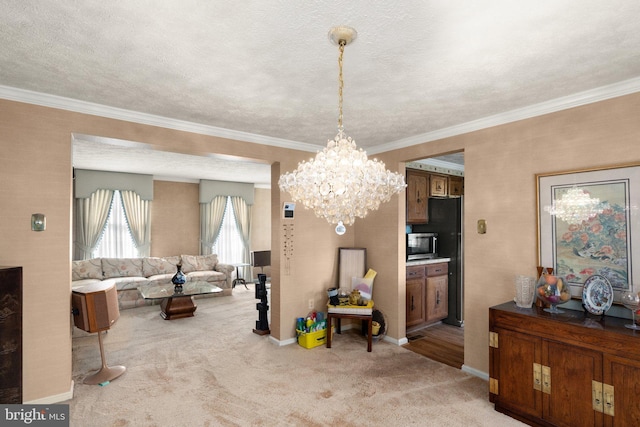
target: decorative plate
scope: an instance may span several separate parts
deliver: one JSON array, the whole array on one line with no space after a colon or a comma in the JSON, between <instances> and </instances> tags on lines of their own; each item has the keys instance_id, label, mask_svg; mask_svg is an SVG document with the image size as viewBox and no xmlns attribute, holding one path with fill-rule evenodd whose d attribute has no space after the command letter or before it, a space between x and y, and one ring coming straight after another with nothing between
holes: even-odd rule
<instances>
[{"instance_id":1,"label":"decorative plate","mask_svg":"<svg viewBox=\"0 0 640 427\"><path fill-rule=\"evenodd\" d=\"M588 312L595 315L603 315L612 305L614 297L612 286L605 277L598 275L592 275L585 281L582 298L583 300L583 305Z\"/></svg>"}]
</instances>

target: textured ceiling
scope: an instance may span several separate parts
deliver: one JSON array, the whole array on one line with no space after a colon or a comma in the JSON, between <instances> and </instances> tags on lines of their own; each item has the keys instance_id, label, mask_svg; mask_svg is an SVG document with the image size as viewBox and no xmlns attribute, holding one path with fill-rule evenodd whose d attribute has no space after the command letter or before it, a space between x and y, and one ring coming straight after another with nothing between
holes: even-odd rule
<instances>
[{"instance_id":1,"label":"textured ceiling","mask_svg":"<svg viewBox=\"0 0 640 427\"><path fill-rule=\"evenodd\" d=\"M327 40L328 29L339 24L357 28L359 38L345 49L344 123L346 132L371 153L407 141L420 141L423 135L626 81L634 81L640 77L640 2L629 0L603 0L348 1L149 1L24 0L3 2L0 8L0 83L5 94L17 88L200 125L248 136L247 140L301 144L301 149L320 149L337 131L337 47ZM87 141L74 154L75 166L89 168L84 148L107 142L100 138ZM267 164L251 168L268 170Z\"/></svg>"}]
</instances>

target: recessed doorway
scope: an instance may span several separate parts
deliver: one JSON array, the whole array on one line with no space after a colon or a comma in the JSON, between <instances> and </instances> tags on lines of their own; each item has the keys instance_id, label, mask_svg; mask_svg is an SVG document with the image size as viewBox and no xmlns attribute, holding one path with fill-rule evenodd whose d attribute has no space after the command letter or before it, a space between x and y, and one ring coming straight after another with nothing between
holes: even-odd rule
<instances>
[{"instance_id":1,"label":"recessed doorway","mask_svg":"<svg viewBox=\"0 0 640 427\"><path fill-rule=\"evenodd\" d=\"M425 323L416 322L415 314L411 315L411 322L407 321L406 337L410 342L405 346L410 350L447 364L461 368L464 358L464 249L463 241L464 225L464 152L450 154L406 162L407 170L418 169L417 174L426 175L428 180L427 193L428 199L426 205L427 212L425 221L407 221L407 233L437 233L437 259L448 259L447 287L448 291L447 299L448 307L446 316L439 322L428 321L429 316L425 316ZM424 303L425 311L430 305L427 278L425 278ZM415 283L412 283L412 298L416 296ZM409 320L409 308L417 305L407 303L407 312ZM432 189L432 184L438 184L437 192Z\"/></svg>"}]
</instances>

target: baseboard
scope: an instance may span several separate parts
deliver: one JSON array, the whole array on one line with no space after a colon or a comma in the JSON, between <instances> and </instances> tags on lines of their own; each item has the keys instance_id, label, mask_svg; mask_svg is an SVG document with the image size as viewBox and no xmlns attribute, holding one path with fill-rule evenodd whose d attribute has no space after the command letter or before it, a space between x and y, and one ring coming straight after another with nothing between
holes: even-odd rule
<instances>
[{"instance_id":1,"label":"baseboard","mask_svg":"<svg viewBox=\"0 0 640 427\"><path fill-rule=\"evenodd\" d=\"M405 337L399 338L401 339L396 339L388 336L384 336L383 341L385 341L391 343L395 345L401 346L408 343L408 339Z\"/></svg>"},{"instance_id":2,"label":"baseboard","mask_svg":"<svg viewBox=\"0 0 640 427\"><path fill-rule=\"evenodd\" d=\"M463 364L461 368L461 370L475 376L480 378L486 381L489 381L489 375L485 372L475 369Z\"/></svg>"},{"instance_id":3,"label":"baseboard","mask_svg":"<svg viewBox=\"0 0 640 427\"><path fill-rule=\"evenodd\" d=\"M297 343L297 338L292 338L285 340L279 340L270 335L269 340L273 343L278 346L283 346ZM408 343L408 338L404 337L399 340L388 336L386 336L382 339L385 341L396 345L401 346ZM341 328L342 332L347 330L352 329L353 325L349 324Z\"/></svg>"},{"instance_id":4,"label":"baseboard","mask_svg":"<svg viewBox=\"0 0 640 427\"><path fill-rule=\"evenodd\" d=\"M273 343L278 346L284 346L297 343L297 338L292 338L285 340L279 340L270 335L269 336L269 340Z\"/></svg>"},{"instance_id":5,"label":"baseboard","mask_svg":"<svg viewBox=\"0 0 640 427\"><path fill-rule=\"evenodd\" d=\"M49 396L42 398L23 402L23 404L53 404L62 402L73 399L74 382L72 379L69 391L56 395Z\"/></svg>"}]
</instances>

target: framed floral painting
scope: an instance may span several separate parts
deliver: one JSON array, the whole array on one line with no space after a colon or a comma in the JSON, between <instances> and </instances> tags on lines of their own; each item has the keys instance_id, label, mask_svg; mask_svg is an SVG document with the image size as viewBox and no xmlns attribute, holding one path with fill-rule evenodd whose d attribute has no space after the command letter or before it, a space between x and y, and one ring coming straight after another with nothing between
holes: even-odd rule
<instances>
[{"instance_id":1,"label":"framed floral painting","mask_svg":"<svg viewBox=\"0 0 640 427\"><path fill-rule=\"evenodd\" d=\"M564 277L571 288L572 297L581 298L585 281L594 274L605 277L614 289L614 302L620 302L620 292L634 289L633 265L640 266L640 223L638 213L640 206L640 165L634 164L607 168L536 175L538 199L538 226L539 266L553 268L556 275Z\"/></svg>"}]
</instances>

